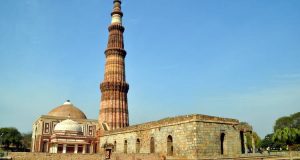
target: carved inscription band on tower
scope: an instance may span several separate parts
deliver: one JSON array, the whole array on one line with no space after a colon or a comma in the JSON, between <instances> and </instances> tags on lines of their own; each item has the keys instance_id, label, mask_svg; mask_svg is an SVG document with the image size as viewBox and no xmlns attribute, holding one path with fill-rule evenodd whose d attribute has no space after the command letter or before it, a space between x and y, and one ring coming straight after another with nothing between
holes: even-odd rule
<instances>
[{"instance_id":1,"label":"carved inscription band on tower","mask_svg":"<svg viewBox=\"0 0 300 160\"><path fill-rule=\"evenodd\" d=\"M113 11L111 14L112 18L111 24L108 28L109 32L109 38L107 48L105 52L106 58L105 70L104 81L100 84L101 94L102 92L101 98L99 118L99 124L105 123L109 126L111 130L125 127L129 125L128 110L127 94L130 86L126 83L125 70L125 64L124 60L126 55L126 51L124 50L123 33L125 29L122 25L122 18L123 14L121 10L121 0L114 0L114 4Z\"/></svg>"}]
</instances>

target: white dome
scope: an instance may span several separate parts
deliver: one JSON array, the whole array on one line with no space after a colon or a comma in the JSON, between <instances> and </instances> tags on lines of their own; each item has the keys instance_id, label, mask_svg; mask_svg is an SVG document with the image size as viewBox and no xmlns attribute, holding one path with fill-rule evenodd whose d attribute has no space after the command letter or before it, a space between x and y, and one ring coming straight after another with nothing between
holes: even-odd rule
<instances>
[{"instance_id":1,"label":"white dome","mask_svg":"<svg viewBox=\"0 0 300 160\"><path fill-rule=\"evenodd\" d=\"M67 120L64 120L56 125L54 129L54 131L69 131L82 132L82 128L80 124L70 119L65 119Z\"/></svg>"}]
</instances>

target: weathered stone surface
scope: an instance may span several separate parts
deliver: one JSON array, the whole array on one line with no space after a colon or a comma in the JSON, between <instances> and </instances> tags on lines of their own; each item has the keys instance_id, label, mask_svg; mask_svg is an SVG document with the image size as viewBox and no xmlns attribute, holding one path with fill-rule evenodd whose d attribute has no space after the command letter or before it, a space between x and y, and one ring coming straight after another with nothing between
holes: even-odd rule
<instances>
[{"instance_id":1,"label":"weathered stone surface","mask_svg":"<svg viewBox=\"0 0 300 160\"><path fill-rule=\"evenodd\" d=\"M127 150L127 153L136 153L137 149L137 139L139 139L139 153L150 153L151 144L149 143L152 136L154 139L154 152L162 155L167 155L171 154L167 152L168 144L172 146L173 152L171 153L172 157L187 159L195 159L207 156L218 156L222 155L227 156L236 156L241 154L241 145L239 121L237 120L217 117L202 115L185 115L187 116L182 116L167 118L161 120L138 125L128 127L111 131L105 132L100 136L100 148L108 144L115 144L115 153L123 153ZM223 147L223 154L221 154L221 134L224 134ZM172 136L172 143L167 143L167 137ZM104 152L104 148L102 148L102 153ZM125 146L125 141L127 142Z\"/></svg>"},{"instance_id":2,"label":"weathered stone surface","mask_svg":"<svg viewBox=\"0 0 300 160\"><path fill-rule=\"evenodd\" d=\"M59 154L39 153L17 152L10 152L8 156L13 158L11 159L16 160L104 160L104 156L100 154ZM197 158L197 159L198 160L210 160L215 159L215 160L219 159L234 160L281 160L296 159L300 159L300 152L280 152L278 153L272 153L271 155L265 154L256 154L237 156L214 156ZM113 154L111 158L111 160L163 160L162 155L156 154ZM168 160L196 160L196 159L189 159L170 157L165 158Z\"/></svg>"},{"instance_id":3,"label":"weathered stone surface","mask_svg":"<svg viewBox=\"0 0 300 160\"><path fill-rule=\"evenodd\" d=\"M58 154L42 153L38 153L18 152L10 152L8 156L12 157L13 160L103 160L105 159L103 155L99 154ZM113 156L112 154L111 160L160 160L160 156L157 154L114 154Z\"/></svg>"}]
</instances>

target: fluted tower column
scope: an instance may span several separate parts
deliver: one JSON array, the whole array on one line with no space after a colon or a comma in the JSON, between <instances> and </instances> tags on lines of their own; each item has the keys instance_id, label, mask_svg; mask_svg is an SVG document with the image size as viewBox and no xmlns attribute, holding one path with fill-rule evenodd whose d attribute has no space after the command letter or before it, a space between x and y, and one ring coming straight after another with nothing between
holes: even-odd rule
<instances>
[{"instance_id":1,"label":"fluted tower column","mask_svg":"<svg viewBox=\"0 0 300 160\"><path fill-rule=\"evenodd\" d=\"M121 0L114 0L114 5L113 10L111 14L112 18L111 24L108 28L109 32L109 36L107 48L105 51L106 59L104 81L100 85L101 93L102 93L100 106L99 119L99 124L107 123L111 130L125 127L129 125L128 110L127 94L130 86L126 83L125 74L125 60L126 52L124 49L123 35L124 29L122 25L122 18L123 14L121 10Z\"/></svg>"}]
</instances>

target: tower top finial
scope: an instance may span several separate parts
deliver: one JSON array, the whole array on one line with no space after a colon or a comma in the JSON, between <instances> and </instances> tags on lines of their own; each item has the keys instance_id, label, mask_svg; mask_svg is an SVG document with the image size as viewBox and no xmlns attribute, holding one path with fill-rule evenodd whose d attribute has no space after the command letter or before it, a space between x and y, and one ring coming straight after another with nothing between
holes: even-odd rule
<instances>
[{"instance_id":1,"label":"tower top finial","mask_svg":"<svg viewBox=\"0 0 300 160\"><path fill-rule=\"evenodd\" d=\"M112 24L116 23L118 24L122 24L122 18L123 14L121 10L121 2L122 4L121 0L114 0L113 4L114 2L114 5L113 10L111 14L112 18L112 22L111 22Z\"/></svg>"},{"instance_id":2,"label":"tower top finial","mask_svg":"<svg viewBox=\"0 0 300 160\"><path fill-rule=\"evenodd\" d=\"M70 100L66 100L66 103L65 101L63 105L72 105L71 101Z\"/></svg>"}]
</instances>

